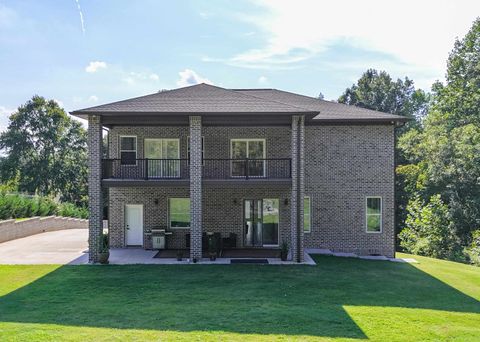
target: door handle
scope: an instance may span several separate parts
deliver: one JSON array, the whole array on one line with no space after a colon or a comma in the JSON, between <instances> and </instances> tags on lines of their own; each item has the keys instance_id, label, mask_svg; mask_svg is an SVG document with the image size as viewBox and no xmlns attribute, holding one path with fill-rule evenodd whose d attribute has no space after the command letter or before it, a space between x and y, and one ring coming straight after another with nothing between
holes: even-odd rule
<instances>
[{"instance_id":1,"label":"door handle","mask_svg":"<svg viewBox=\"0 0 480 342\"><path fill-rule=\"evenodd\" d=\"M127 224L126 229L129 230L129 225L128 226Z\"/></svg>"}]
</instances>

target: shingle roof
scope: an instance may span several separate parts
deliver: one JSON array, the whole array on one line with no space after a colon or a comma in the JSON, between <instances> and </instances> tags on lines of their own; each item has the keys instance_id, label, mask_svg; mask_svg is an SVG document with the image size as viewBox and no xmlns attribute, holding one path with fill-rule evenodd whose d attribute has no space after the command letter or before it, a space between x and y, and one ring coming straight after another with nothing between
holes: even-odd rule
<instances>
[{"instance_id":1,"label":"shingle roof","mask_svg":"<svg viewBox=\"0 0 480 342\"><path fill-rule=\"evenodd\" d=\"M289 92L273 89L233 89L236 91L242 93L251 95L268 100L277 101L283 103L287 103L292 105L319 112L319 114L312 119L315 120L330 121L345 120L354 121L356 120L361 121L366 120L373 121L377 120L382 121L388 120L397 121L409 121L406 117L386 113L354 106L328 101Z\"/></svg>"},{"instance_id":2,"label":"shingle roof","mask_svg":"<svg viewBox=\"0 0 480 342\"><path fill-rule=\"evenodd\" d=\"M400 116L319 99L284 91L273 89L227 89L202 83L197 85L165 91L130 99L74 111L72 114L84 118L89 114L114 115L148 114L157 115L167 114L174 115L194 113L198 115L207 114L264 114L279 115L304 114L315 121L347 121L351 122L360 121L407 121L407 118Z\"/></svg>"},{"instance_id":3,"label":"shingle roof","mask_svg":"<svg viewBox=\"0 0 480 342\"><path fill-rule=\"evenodd\" d=\"M89 114L130 113L167 113L171 114L176 113L194 113L198 114L207 113L264 113L278 114L285 113L302 113L317 114L316 111L263 98L206 84L197 84L199 85L190 86L125 100L97 106L79 110L73 112L74 115Z\"/></svg>"}]
</instances>

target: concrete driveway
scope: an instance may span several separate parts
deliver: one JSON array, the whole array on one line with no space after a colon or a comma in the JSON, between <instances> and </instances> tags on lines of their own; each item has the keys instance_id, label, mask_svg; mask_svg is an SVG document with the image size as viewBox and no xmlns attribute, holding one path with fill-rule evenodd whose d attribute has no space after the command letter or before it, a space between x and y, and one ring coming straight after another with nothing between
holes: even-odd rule
<instances>
[{"instance_id":1,"label":"concrete driveway","mask_svg":"<svg viewBox=\"0 0 480 342\"><path fill-rule=\"evenodd\" d=\"M87 252L88 248L88 229L70 229L43 233L23 238L0 243L0 264L82 264L88 262L88 256Z\"/></svg>"}]
</instances>

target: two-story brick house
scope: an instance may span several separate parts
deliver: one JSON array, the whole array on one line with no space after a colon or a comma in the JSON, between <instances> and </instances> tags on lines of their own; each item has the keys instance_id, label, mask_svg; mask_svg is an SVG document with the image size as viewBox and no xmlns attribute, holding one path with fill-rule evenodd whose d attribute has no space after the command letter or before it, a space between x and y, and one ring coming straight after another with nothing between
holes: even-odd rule
<instances>
[{"instance_id":1,"label":"two-story brick house","mask_svg":"<svg viewBox=\"0 0 480 342\"><path fill-rule=\"evenodd\" d=\"M99 237L101 233L104 201L108 202L110 245L118 248L132 246L152 248L151 228L165 227L168 232L168 248L190 250L190 257L200 261L206 232L215 232L224 238L231 237L236 248L271 248L287 242L292 260L303 261L305 248L323 248L338 251L394 256L394 155L395 127L405 121L403 117L336 103L273 89L226 89L204 84L200 84L76 111L71 114L88 119L89 153L89 230L90 262L97 262ZM103 130L108 130L108 151L102 151Z\"/></svg>"}]
</instances>

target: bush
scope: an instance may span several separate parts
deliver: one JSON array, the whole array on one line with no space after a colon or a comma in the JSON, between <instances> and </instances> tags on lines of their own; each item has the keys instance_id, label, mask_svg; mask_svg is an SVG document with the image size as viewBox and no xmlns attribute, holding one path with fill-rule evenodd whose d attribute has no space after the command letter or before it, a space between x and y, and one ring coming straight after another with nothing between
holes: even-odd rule
<instances>
[{"instance_id":1,"label":"bush","mask_svg":"<svg viewBox=\"0 0 480 342\"><path fill-rule=\"evenodd\" d=\"M470 262L471 263L475 265L480 266L480 230L474 230L472 234L472 241L470 245L465 249L465 254L467 255Z\"/></svg>"},{"instance_id":2,"label":"bush","mask_svg":"<svg viewBox=\"0 0 480 342\"><path fill-rule=\"evenodd\" d=\"M88 218L88 209L83 207L78 207L70 203L59 203L48 197L36 196L30 196L19 194L9 194L4 192L0 192L0 220L15 218L24 218L38 216L47 216L56 215L68 217L83 218Z\"/></svg>"}]
</instances>

